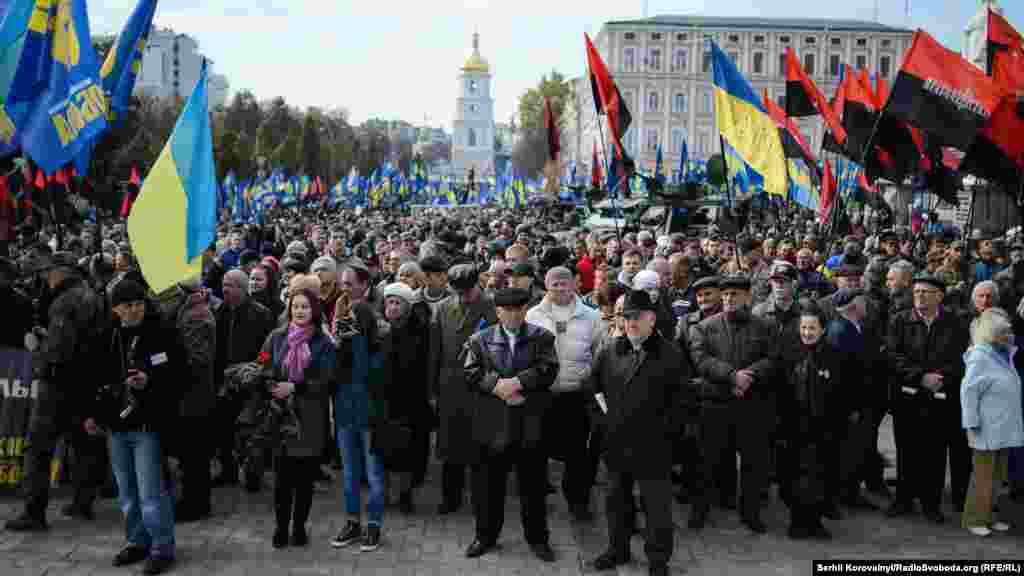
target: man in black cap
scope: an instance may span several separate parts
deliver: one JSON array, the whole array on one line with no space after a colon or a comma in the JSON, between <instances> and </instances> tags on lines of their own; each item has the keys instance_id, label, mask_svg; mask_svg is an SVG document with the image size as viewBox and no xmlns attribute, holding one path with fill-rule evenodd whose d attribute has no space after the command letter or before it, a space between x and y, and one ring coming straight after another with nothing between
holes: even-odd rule
<instances>
[{"instance_id":1,"label":"man in black cap","mask_svg":"<svg viewBox=\"0 0 1024 576\"><path fill-rule=\"evenodd\" d=\"M610 485L607 501L610 540L608 549L591 563L595 570L609 570L630 562L630 541L633 512L632 497L634 483L638 484L646 513L645 552L648 558L650 575L667 575L673 546L671 467L674 438L678 437L684 425L682 415L690 408L690 392L682 383L687 382L692 371L688 358L677 346L656 332L658 306L645 291L635 290L627 293L624 307L625 333L600 350L594 362L590 387L604 417L606 456Z\"/></svg>"},{"instance_id":2,"label":"man in black cap","mask_svg":"<svg viewBox=\"0 0 1024 576\"><path fill-rule=\"evenodd\" d=\"M63 509L64 515L93 519L92 505L105 471L100 462L105 450L104 438L91 435L86 428L88 415L79 412L82 407L91 406L96 396L99 383L88 378L110 327L109 311L103 297L90 288L77 268L74 256L68 253L57 253L37 264L36 272L44 274L50 297L47 334L35 369L40 382L35 411L29 430L29 446L25 458L25 508L20 516L7 522L6 529L17 532L40 532L48 529L45 514L49 499L51 459L59 437L66 434L74 451L73 473L74 493L72 503Z\"/></svg>"},{"instance_id":3,"label":"man in black cap","mask_svg":"<svg viewBox=\"0 0 1024 576\"><path fill-rule=\"evenodd\" d=\"M775 396L773 388L778 347L775 330L771 324L749 313L750 279L740 276L731 276L721 280L723 313L712 316L691 329L690 337L691 351L697 373L704 378L698 394L701 401L701 433L704 456L702 495L691 510L690 527L696 530L703 528L712 503L721 499L715 482L720 464L735 457L728 448L730 438L734 438L742 459L741 493L741 519L746 526L756 533L764 533L766 528L760 517L761 494L767 488L770 440L775 426Z\"/></svg>"},{"instance_id":4,"label":"man in black cap","mask_svg":"<svg viewBox=\"0 0 1024 576\"><path fill-rule=\"evenodd\" d=\"M473 397L465 383L461 354L467 340L475 333L498 322L493 302L482 294L477 269L471 264L457 264L448 271L449 283L454 294L439 302L433 309L430 343L428 382L429 388L436 399L440 425L437 440L438 456L444 463L442 470L442 501L439 507L439 514L448 514L459 509L463 501L466 467L478 461L479 451L472 438Z\"/></svg>"},{"instance_id":5,"label":"man in black cap","mask_svg":"<svg viewBox=\"0 0 1024 576\"><path fill-rule=\"evenodd\" d=\"M893 430L897 449L897 467L898 481L896 499L889 511L890 517L911 513L914 497L919 498L926 517L936 524L944 521L941 507L948 449L952 495L955 511L962 512L971 468L971 454L961 423L960 385L964 372L962 356L968 345L968 326L963 316L942 306L945 284L931 275L917 275L913 282L914 308L896 314L890 321L887 342L889 361L895 377Z\"/></svg>"},{"instance_id":6,"label":"man in black cap","mask_svg":"<svg viewBox=\"0 0 1024 576\"><path fill-rule=\"evenodd\" d=\"M525 322L530 296L528 291L507 287L496 293L494 303L500 324L488 327L470 337L466 344L464 367L466 385L471 392L472 439L481 454L472 469L472 498L476 523L476 538L465 553L470 559L482 556L495 547L503 525L507 479L510 467L515 467L521 495L521 517L526 540L534 554L543 562L554 562L555 556L549 544L546 512L547 474L547 449L542 439L544 415L551 403L550 389L556 378L559 364L555 349L555 337L548 330Z\"/></svg>"},{"instance_id":7,"label":"man in black cap","mask_svg":"<svg viewBox=\"0 0 1024 576\"><path fill-rule=\"evenodd\" d=\"M507 270L509 287L526 290L530 295L530 307L538 305L543 299L545 294L544 290L540 289L536 280L535 271L532 265L528 263L516 263Z\"/></svg>"}]
</instances>

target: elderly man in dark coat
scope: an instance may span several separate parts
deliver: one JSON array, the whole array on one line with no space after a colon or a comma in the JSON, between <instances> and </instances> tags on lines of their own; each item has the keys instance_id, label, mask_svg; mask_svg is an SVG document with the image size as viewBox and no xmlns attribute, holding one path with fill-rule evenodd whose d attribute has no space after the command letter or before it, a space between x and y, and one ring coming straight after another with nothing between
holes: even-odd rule
<instances>
[{"instance_id":1,"label":"elderly man in dark coat","mask_svg":"<svg viewBox=\"0 0 1024 576\"><path fill-rule=\"evenodd\" d=\"M482 455L473 467L472 497L476 522L476 539L466 551L467 558L479 557L495 547L503 525L508 471L514 465L521 492L521 518L527 542L535 555L544 562L554 562L554 553L549 544L546 513L547 449L543 444L544 415L551 404L550 388L555 382L559 367L554 334L525 320L531 296L527 290L511 288L498 291L494 301L500 325L488 327L469 338L464 351L465 382L472 392L472 437Z\"/></svg>"},{"instance_id":2,"label":"elderly man in dark coat","mask_svg":"<svg viewBox=\"0 0 1024 576\"><path fill-rule=\"evenodd\" d=\"M775 326L749 312L751 282L743 276L730 276L721 281L723 311L692 328L690 336L691 353L697 373L703 377L698 393L701 400L701 436L705 452L703 495L691 510L690 527L698 530L703 528L710 506L719 496L714 480L721 461L735 457L727 442L733 437L742 460L741 487L741 521L755 533L764 533L766 528L760 517L761 494L767 488L771 434L775 426L776 387L775 382L778 345Z\"/></svg>"},{"instance_id":3,"label":"elderly man in dark coat","mask_svg":"<svg viewBox=\"0 0 1024 576\"><path fill-rule=\"evenodd\" d=\"M455 511L462 506L465 483L466 466L474 463L479 455L472 438L472 396L465 382L463 362L460 355L468 338L480 330L496 323L497 318L493 302L484 296L478 282L480 276L472 264L458 264L449 269L449 285L455 293L435 305L431 322L430 349L428 368L428 386L437 402L440 424L437 441L438 456L444 462L442 470L442 500L438 512L444 515Z\"/></svg>"},{"instance_id":4,"label":"elderly man in dark coat","mask_svg":"<svg viewBox=\"0 0 1024 576\"><path fill-rule=\"evenodd\" d=\"M602 348L594 362L589 386L605 418L607 456L610 484L607 503L610 547L591 564L597 570L609 570L630 561L629 543L632 521L632 492L634 483L638 484L647 514L645 548L652 575L668 574L668 564L673 548L671 469L673 442L683 428L682 416L690 404L687 383L692 371L688 357L672 342L656 332L658 306L646 291L634 290L627 294L624 308L625 334Z\"/></svg>"}]
</instances>

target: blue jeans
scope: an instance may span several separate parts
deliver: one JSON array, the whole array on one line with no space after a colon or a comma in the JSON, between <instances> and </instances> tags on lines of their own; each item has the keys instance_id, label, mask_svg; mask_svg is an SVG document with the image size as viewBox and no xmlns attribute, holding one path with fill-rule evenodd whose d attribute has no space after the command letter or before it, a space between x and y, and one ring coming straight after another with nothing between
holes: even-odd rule
<instances>
[{"instance_id":1,"label":"blue jeans","mask_svg":"<svg viewBox=\"0 0 1024 576\"><path fill-rule=\"evenodd\" d=\"M381 457L370 452L370 430L339 427L337 431L337 439L342 458L343 468L344 496L346 513L350 516L359 517L361 513L361 481L364 465L366 469L369 486L369 496L367 504L367 525L381 526L384 512L386 497L386 473Z\"/></svg>"},{"instance_id":2,"label":"blue jeans","mask_svg":"<svg viewBox=\"0 0 1024 576\"><path fill-rule=\"evenodd\" d=\"M129 544L149 549L152 557L174 558L175 552L173 495L171 487L164 477L162 464L163 454L159 434L152 432L113 432L110 438L110 456L118 488L118 497L121 509L125 516L127 540Z\"/></svg>"}]
</instances>

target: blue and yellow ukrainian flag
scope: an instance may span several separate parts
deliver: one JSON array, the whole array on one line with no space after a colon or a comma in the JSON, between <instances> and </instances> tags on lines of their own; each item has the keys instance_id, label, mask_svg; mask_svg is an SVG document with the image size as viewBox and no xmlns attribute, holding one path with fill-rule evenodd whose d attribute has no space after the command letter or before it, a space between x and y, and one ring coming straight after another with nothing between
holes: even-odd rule
<instances>
[{"instance_id":1,"label":"blue and yellow ukrainian flag","mask_svg":"<svg viewBox=\"0 0 1024 576\"><path fill-rule=\"evenodd\" d=\"M735 150L740 157L764 178L765 189L769 194L785 198L788 190L785 158L777 126L769 115L747 80L743 77L729 58L715 43L711 41L716 121L721 135Z\"/></svg>"},{"instance_id":2,"label":"blue and yellow ukrainian flag","mask_svg":"<svg viewBox=\"0 0 1024 576\"><path fill-rule=\"evenodd\" d=\"M166 145L147 176L127 223L131 247L138 259L143 275L153 291L159 293L202 271L202 254L215 239L216 219L216 173L214 164L211 130L209 122L207 87L207 67L204 61L198 81Z\"/></svg>"},{"instance_id":3,"label":"blue and yellow ukrainian flag","mask_svg":"<svg viewBox=\"0 0 1024 576\"><path fill-rule=\"evenodd\" d=\"M118 37L114 46L110 51L100 71L100 78L104 92L109 100L108 119L113 122L128 108L133 90L140 71L146 42L151 29L156 9L157 0L140 0Z\"/></svg>"}]
</instances>

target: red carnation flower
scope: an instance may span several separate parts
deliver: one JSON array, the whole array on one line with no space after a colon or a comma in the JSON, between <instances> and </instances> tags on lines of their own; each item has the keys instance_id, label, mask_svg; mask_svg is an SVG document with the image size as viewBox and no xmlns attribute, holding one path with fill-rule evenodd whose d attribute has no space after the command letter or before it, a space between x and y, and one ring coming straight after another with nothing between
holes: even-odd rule
<instances>
[{"instance_id":1,"label":"red carnation flower","mask_svg":"<svg viewBox=\"0 0 1024 576\"><path fill-rule=\"evenodd\" d=\"M264 367L270 363L270 357L269 353L265 351L261 351L258 356L257 362Z\"/></svg>"}]
</instances>

